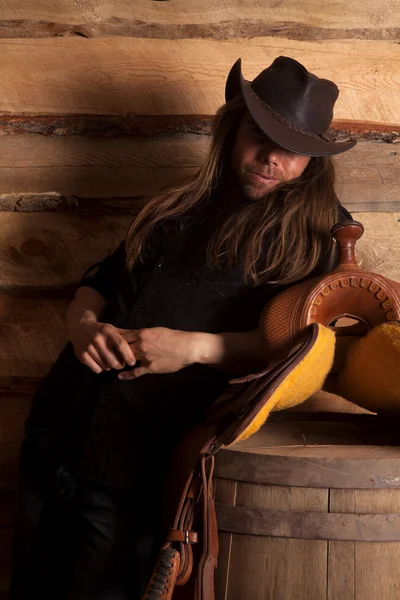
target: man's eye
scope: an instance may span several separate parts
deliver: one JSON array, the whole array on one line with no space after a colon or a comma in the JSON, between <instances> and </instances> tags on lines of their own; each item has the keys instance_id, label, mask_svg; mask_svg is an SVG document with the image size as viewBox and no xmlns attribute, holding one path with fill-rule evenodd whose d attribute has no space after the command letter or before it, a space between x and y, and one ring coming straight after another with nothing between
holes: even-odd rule
<instances>
[{"instance_id":1,"label":"man's eye","mask_svg":"<svg viewBox=\"0 0 400 600\"><path fill-rule=\"evenodd\" d=\"M252 134L256 136L265 139L267 139L268 136L259 128L252 128Z\"/></svg>"}]
</instances>

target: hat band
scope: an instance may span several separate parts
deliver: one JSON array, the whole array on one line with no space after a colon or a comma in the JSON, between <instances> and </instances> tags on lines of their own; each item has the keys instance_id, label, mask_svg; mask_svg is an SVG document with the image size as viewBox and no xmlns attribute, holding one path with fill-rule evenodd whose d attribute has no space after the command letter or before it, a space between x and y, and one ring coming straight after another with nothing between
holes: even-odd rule
<instances>
[{"instance_id":1,"label":"hat band","mask_svg":"<svg viewBox=\"0 0 400 600\"><path fill-rule=\"evenodd\" d=\"M313 139L326 142L330 142L332 141L327 134L323 133L315 133L303 130L297 127L288 121L279 113L268 104L263 101L255 92L249 84L248 85L249 89L258 102L266 109L271 113L274 118L280 122L285 126L295 132Z\"/></svg>"}]
</instances>

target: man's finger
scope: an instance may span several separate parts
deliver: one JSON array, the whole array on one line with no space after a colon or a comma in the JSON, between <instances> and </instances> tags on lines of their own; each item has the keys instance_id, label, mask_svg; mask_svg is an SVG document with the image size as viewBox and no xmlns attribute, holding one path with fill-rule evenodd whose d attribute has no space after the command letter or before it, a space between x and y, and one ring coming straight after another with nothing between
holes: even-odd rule
<instances>
[{"instance_id":1,"label":"man's finger","mask_svg":"<svg viewBox=\"0 0 400 600\"><path fill-rule=\"evenodd\" d=\"M130 344L137 340L138 338L138 331L136 330L120 330L120 334L125 341L129 344Z\"/></svg>"},{"instance_id":2,"label":"man's finger","mask_svg":"<svg viewBox=\"0 0 400 600\"><path fill-rule=\"evenodd\" d=\"M126 365L133 366L136 362L136 358L134 352L127 341L123 337L123 336L119 334L118 337L113 338L113 346L123 359Z\"/></svg>"},{"instance_id":3,"label":"man's finger","mask_svg":"<svg viewBox=\"0 0 400 600\"><path fill-rule=\"evenodd\" d=\"M92 353L92 347L97 352L102 362L108 370L109 368L120 369L124 367L125 363L121 361L119 357L117 357L113 351L109 349L104 338L100 338L96 340L90 345L88 349L93 358L96 360L98 359Z\"/></svg>"},{"instance_id":4,"label":"man's finger","mask_svg":"<svg viewBox=\"0 0 400 600\"><path fill-rule=\"evenodd\" d=\"M99 365L88 353L89 352L84 352L82 356L82 358L81 362L85 365L89 367L94 373L98 374L102 372L103 370Z\"/></svg>"},{"instance_id":5,"label":"man's finger","mask_svg":"<svg viewBox=\"0 0 400 600\"><path fill-rule=\"evenodd\" d=\"M139 341L131 344L129 344L129 347L134 356L136 361L146 359L147 354L140 350L139 349Z\"/></svg>"},{"instance_id":6,"label":"man's finger","mask_svg":"<svg viewBox=\"0 0 400 600\"><path fill-rule=\"evenodd\" d=\"M87 352L90 357L100 366L102 370L109 370L110 368L107 362L99 353L96 348L93 344L90 344L87 349Z\"/></svg>"}]
</instances>

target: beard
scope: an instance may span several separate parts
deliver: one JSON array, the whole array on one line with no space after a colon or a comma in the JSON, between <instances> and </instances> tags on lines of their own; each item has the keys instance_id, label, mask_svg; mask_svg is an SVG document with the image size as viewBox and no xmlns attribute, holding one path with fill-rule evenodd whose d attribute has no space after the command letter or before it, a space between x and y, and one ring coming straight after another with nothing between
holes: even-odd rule
<instances>
[{"instance_id":1,"label":"beard","mask_svg":"<svg viewBox=\"0 0 400 600\"><path fill-rule=\"evenodd\" d=\"M282 173L270 167L262 172L262 176L271 178L271 181L262 181L257 179L252 173L260 173L260 169L259 165L249 164L241 168L239 172L236 175L241 193L244 199L248 201L256 201L264 198L278 186L286 181L286 179Z\"/></svg>"}]
</instances>

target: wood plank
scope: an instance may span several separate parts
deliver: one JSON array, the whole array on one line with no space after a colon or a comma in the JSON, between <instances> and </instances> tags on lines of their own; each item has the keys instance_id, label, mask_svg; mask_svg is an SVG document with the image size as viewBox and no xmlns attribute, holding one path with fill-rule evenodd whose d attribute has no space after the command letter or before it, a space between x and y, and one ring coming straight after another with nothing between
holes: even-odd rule
<instances>
[{"instance_id":1,"label":"wood plank","mask_svg":"<svg viewBox=\"0 0 400 600\"><path fill-rule=\"evenodd\" d=\"M102 259L109 253L113 251L124 237L132 219L131 215L102 215L97 214L85 215L50 213L12 213L2 212L0 216L0 273L0 289L18 292L62 288L71 289L77 284L88 267Z\"/></svg>"},{"instance_id":2,"label":"wood plank","mask_svg":"<svg viewBox=\"0 0 400 600\"><path fill-rule=\"evenodd\" d=\"M118 116L112 115L81 114L71 115L4 115L0 116L0 135L22 133L36 134L48 136L103 136L108 138L122 136L151 136L165 134L187 133L205 135L210 135L212 131L212 115L142 115L130 114ZM361 141L381 141L387 143L397 143L400 139L400 126L381 123L372 123L344 121L336 119L332 122L328 132L333 138L339 141L354 137Z\"/></svg>"},{"instance_id":3,"label":"wood plank","mask_svg":"<svg viewBox=\"0 0 400 600\"><path fill-rule=\"evenodd\" d=\"M317 511L326 512L328 509L328 489L294 487L288 486L270 486L253 483L238 482L235 506L244 506L248 508L295 511ZM221 502L218 498L217 502Z\"/></svg>"},{"instance_id":4,"label":"wood plank","mask_svg":"<svg viewBox=\"0 0 400 600\"><path fill-rule=\"evenodd\" d=\"M9 21L0 21L0 38L52 38L57 37L80 36L86 38L94 38L102 36L120 36L150 39L197 39L230 40L245 36L250 38L264 36L284 38L304 41L347 40L370 40L377 41L398 39L400 27L370 28L366 27L342 28L322 27L288 21L278 21L273 24L265 20L227 20L216 23L198 24L172 24L145 22L113 18L107 21L75 24L67 24L24 19Z\"/></svg>"},{"instance_id":5,"label":"wood plank","mask_svg":"<svg viewBox=\"0 0 400 600\"><path fill-rule=\"evenodd\" d=\"M354 558L355 550L355 543L348 541L328 541L328 581L327 600L355 600L355 583L354 579L355 569L355 562Z\"/></svg>"},{"instance_id":6,"label":"wood plank","mask_svg":"<svg viewBox=\"0 0 400 600\"><path fill-rule=\"evenodd\" d=\"M396 281L400 281L400 213L360 213L354 212L353 217L364 225L365 232L361 239L357 242L356 250L359 263L362 267L377 273L382 274Z\"/></svg>"},{"instance_id":7,"label":"wood plank","mask_svg":"<svg viewBox=\"0 0 400 600\"><path fill-rule=\"evenodd\" d=\"M339 198L347 206L351 206L351 210L356 211L359 205L359 210L369 210L362 207L371 204L375 207L381 203L400 203L400 151L397 145L368 142L360 142L353 150L336 157L335 162L337 170L337 183L336 187Z\"/></svg>"},{"instance_id":8,"label":"wood plank","mask_svg":"<svg viewBox=\"0 0 400 600\"><path fill-rule=\"evenodd\" d=\"M62 190L61 195L85 198L97 198L134 197L152 194L163 188L172 187L182 182L196 173L197 169L193 168L179 168L160 167L156 169L144 168L119 168L109 169L84 167L80 168L35 168L23 169L23 174L15 169L2 169L0 173L0 179L4 186L3 189L11 189L18 194L24 193L23 188L29 187L28 193L34 192L44 193Z\"/></svg>"},{"instance_id":9,"label":"wood plank","mask_svg":"<svg viewBox=\"0 0 400 600\"><path fill-rule=\"evenodd\" d=\"M326 542L305 540L272 538L243 535L233 535L230 557L230 569L232 574L228 583L227 598L231 600L248 600L270 598L277 600L302 600L303 598L319 600L325 596L326 574ZM258 508L286 510L313 510L325 512L328 506L328 489L312 489L278 486L268 486L251 483L238 482L235 505ZM246 577L240 576L245 571Z\"/></svg>"},{"instance_id":10,"label":"wood plank","mask_svg":"<svg viewBox=\"0 0 400 600\"><path fill-rule=\"evenodd\" d=\"M92 213L95 211L105 213L115 212L117 210L120 215L125 214L129 214L133 218L146 203L149 198L141 196L137 197L97 198L89 198L79 199L75 196L71 196L56 192L44 192L42 193L18 193L0 194L0 212L29 212L62 211Z\"/></svg>"},{"instance_id":11,"label":"wood plank","mask_svg":"<svg viewBox=\"0 0 400 600\"><path fill-rule=\"evenodd\" d=\"M0 188L2 195L28 193L39 193L56 192L66 196L81 198L100 198L133 197L151 194L166 186L175 185L194 174L204 160L210 141L209 136L160 136L156 138L114 138L110 139L77 137L66 138L56 137L47 138L39 135L24 135L20 136L5 136L0 151Z\"/></svg>"},{"instance_id":12,"label":"wood plank","mask_svg":"<svg viewBox=\"0 0 400 600\"><path fill-rule=\"evenodd\" d=\"M399 593L400 566L400 542L389 543L356 543L355 554L356 571L355 576L355 600L392 600L397 600Z\"/></svg>"},{"instance_id":13,"label":"wood plank","mask_svg":"<svg viewBox=\"0 0 400 600\"><path fill-rule=\"evenodd\" d=\"M174 133L181 133L210 134L212 130L212 117L208 115L137 115L133 114L117 115L76 114L72 115L4 115L0 116L0 135L20 133L38 134L46 136L102 136L106 137L131 136L149 136ZM392 139L400 138L400 128L396 131L382 124L374 125L372 129L358 126L353 135L369 137L365 139L383 139L388 142ZM333 135L349 138L348 125L339 121L332 125L333 129ZM357 126L352 124L352 128Z\"/></svg>"},{"instance_id":14,"label":"wood plank","mask_svg":"<svg viewBox=\"0 0 400 600\"><path fill-rule=\"evenodd\" d=\"M293 37L307 36L315 39L363 37L363 39L388 39L400 17L398 5L387 0L379 4L366 0L361 11L357 0L325 0L316 6L311 0L295 0L290 3L279 3L269 0L261 4L253 0L226 0L222 3L206 0L200 5L194 0L187 0L184 4L138 1L133 5L127 0L93 0L83 3L73 3L63 0L57 4L57 8L51 3L45 0L27 6L22 0L5 2L0 30L4 36L63 35L133 35L158 37L189 36L214 37L218 34L226 38L246 34L253 36L263 34Z\"/></svg>"},{"instance_id":15,"label":"wood plank","mask_svg":"<svg viewBox=\"0 0 400 600\"><path fill-rule=\"evenodd\" d=\"M38 297L34 302L31 298L20 298L2 294L0 298L0 360L2 377L27 377L40 378L46 374L65 343L65 337L63 321L69 300L50 300Z\"/></svg>"},{"instance_id":16,"label":"wood plank","mask_svg":"<svg viewBox=\"0 0 400 600\"><path fill-rule=\"evenodd\" d=\"M215 579L215 595L217 600L228 600L227 594L230 576L230 560L233 535L228 532L219 531L218 536L219 551ZM222 479L214 479L215 502L222 502L228 505L235 505L236 501L236 496L237 482L232 480Z\"/></svg>"},{"instance_id":17,"label":"wood plank","mask_svg":"<svg viewBox=\"0 0 400 600\"><path fill-rule=\"evenodd\" d=\"M334 79L341 90L335 114L336 119L394 124L399 122L400 93L397 77L400 67L400 45L388 42L328 42L324 44L304 42L275 38L237 39L235 43L206 40L153 40L126 38L102 38L89 41L79 38L0 41L3 75L0 86L0 112L6 114L105 114L114 115L131 113L142 114L212 114L223 102L223 90L229 69L238 57L242 55L245 78L252 79L278 55L285 54L296 57L317 75Z\"/></svg>"},{"instance_id":18,"label":"wood plank","mask_svg":"<svg viewBox=\"0 0 400 600\"><path fill-rule=\"evenodd\" d=\"M0 289L17 291L62 288L70 289L78 283L85 270L114 249L123 238L132 218L130 215L79 215L63 213L12 213L2 212L0 216L0 265ZM384 275L395 280L400 280L400 213L356 213L352 216L364 224L365 233L357 245L357 253L361 265L365 268Z\"/></svg>"},{"instance_id":19,"label":"wood plank","mask_svg":"<svg viewBox=\"0 0 400 600\"><path fill-rule=\"evenodd\" d=\"M119 137L108 139L96 137L48 137L37 135L3 136L0 148L0 210L29 210L29 199L20 195L42 194L45 208L56 209L83 206L78 200L99 198L103 199L132 198L150 195L165 187L177 184L194 174L204 161L210 145L210 136L177 134L152 137ZM337 192L342 202L351 210L361 211L372 210L400 211L400 152L396 145L372 141L360 143L349 152L334 158L337 169ZM40 210L40 198L32 196L33 210ZM63 198L46 194L58 194Z\"/></svg>"},{"instance_id":20,"label":"wood plank","mask_svg":"<svg viewBox=\"0 0 400 600\"><path fill-rule=\"evenodd\" d=\"M233 540L231 558L231 570L236 576L231 578L227 598L231 600L264 600L268 598L275 600L320 600L326 597L326 569L327 561L326 550L327 542L321 541L274 538L264 538L257 536L236 535Z\"/></svg>"},{"instance_id":21,"label":"wood plank","mask_svg":"<svg viewBox=\"0 0 400 600\"><path fill-rule=\"evenodd\" d=\"M396 600L399 589L398 585L400 574L400 543L359 542L354 544L353 559L351 555L351 546L347 547L347 552L350 558L349 571L354 577L353 583L348 581L354 591L354 596L348 596L349 600L373 600L377 598L384 600ZM391 513L398 513L400 506L400 495L399 490L384 489L380 490L346 490L332 489L330 496L330 512L336 512L384 514ZM337 551L346 551L346 547L341 546L336 548ZM340 597L332 595L332 599Z\"/></svg>"},{"instance_id":22,"label":"wood plank","mask_svg":"<svg viewBox=\"0 0 400 600\"><path fill-rule=\"evenodd\" d=\"M28 168L57 167L114 169L118 166L124 168L146 168L167 167L183 168L197 167L203 162L210 145L210 137L188 134L151 137L122 137L107 139L99 137L47 137L36 135L4 136L0 148L0 168ZM363 153L372 165L378 164L385 168L398 166L398 162L391 155L392 148L385 153L385 145L379 144L380 151L375 158L374 150L377 144L373 144L371 151Z\"/></svg>"},{"instance_id":23,"label":"wood plank","mask_svg":"<svg viewBox=\"0 0 400 600\"><path fill-rule=\"evenodd\" d=\"M378 490L374 489L368 490L332 489L330 495L330 512L362 513L365 514L395 514L400 512L400 493L398 489L382 489Z\"/></svg>"}]
</instances>

